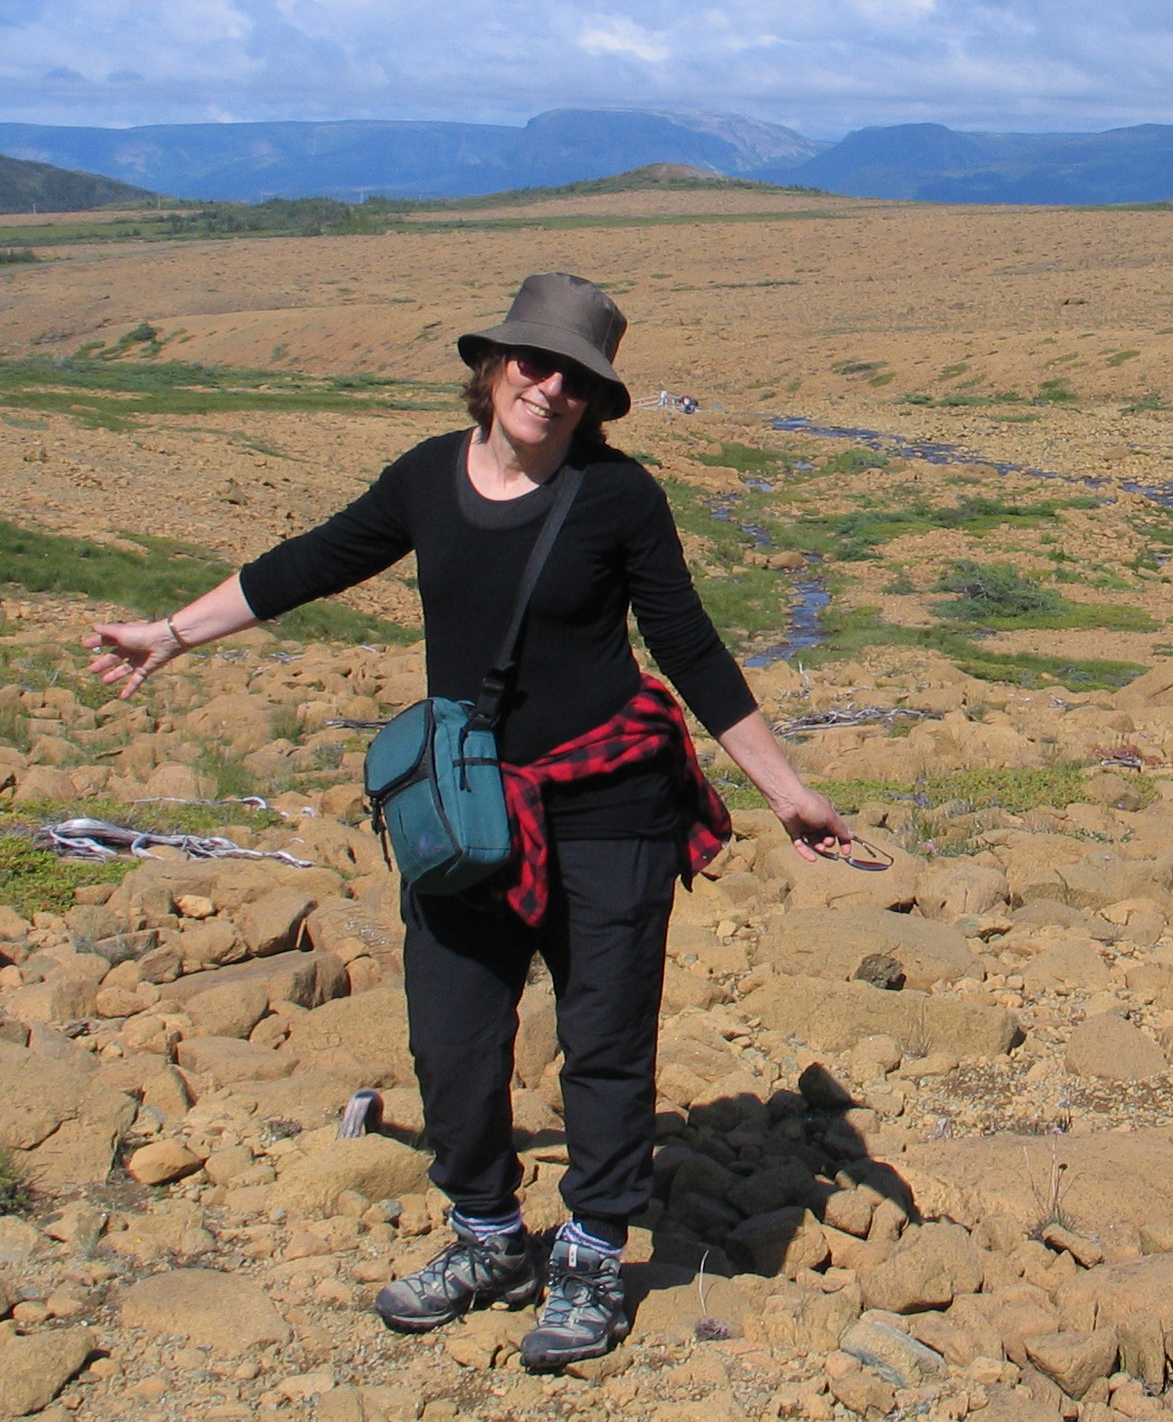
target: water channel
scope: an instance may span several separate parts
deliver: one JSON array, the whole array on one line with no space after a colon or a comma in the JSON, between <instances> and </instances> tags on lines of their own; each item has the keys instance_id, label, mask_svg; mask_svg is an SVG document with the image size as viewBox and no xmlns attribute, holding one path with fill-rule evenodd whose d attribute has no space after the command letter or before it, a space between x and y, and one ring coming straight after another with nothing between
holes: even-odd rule
<instances>
[{"instance_id":1,"label":"water channel","mask_svg":"<svg viewBox=\"0 0 1173 1422\"><path fill-rule=\"evenodd\" d=\"M781 416L770 419L770 426L777 431L800 432L821 438L847 439L883 454L896 454L936 464L981 465L1003 475L1012 473L1077 482L1093 490L1104 486L1107 480L1060 474L1056 472L1010 462L988 459L952 443L913 438L862 428L816 425L806 416ZM822 640L821 615L830 600L823 581L817 574L794 583L795 600L790 609L785 639L746 657L746 666L763 667L817 646ZM1165 507L1173 507L1173 482L1144 485L1129 480L1119 486L1127 492L1138 493ZM716 517L735 522L737 495L713 502L712 508ZM740 525L760 549L773 546L762 528L754 525ZM745 479L747 489L769 492L773 486L767 479ZM815 468L811 463L795 463L792 468L803 473ZM812 565L821 560L808 556Z\"/></svg>"}]
</instances>

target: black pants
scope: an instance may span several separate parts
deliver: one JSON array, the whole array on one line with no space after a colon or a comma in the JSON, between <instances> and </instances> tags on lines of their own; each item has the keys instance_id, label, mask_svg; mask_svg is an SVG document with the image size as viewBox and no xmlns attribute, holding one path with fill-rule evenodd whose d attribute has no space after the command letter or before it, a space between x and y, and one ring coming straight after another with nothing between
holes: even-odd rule
<instances>
[{"instance_id":1,"label":"black pants","mask_svg":"<svg viewBox=\"0 0 1173 1422\"><path fill-rule=\"evenodd\" d=\"M489 1218L512 1210L522 1172L513 1146L510 1090L519 1001L533 955L540 952L551 971L557 1001L559 1042L565 1059L561 1075L569 1164L561 1185L564 1201L574 1214L623 1221L643 1208L649 1198L654 1127L656 1043L667 925L679 863L676 846L667 840L574 840L551 845L551 898L545 923L530 929L508 909L480 910L461 900L404 894L405 966L411 1045L422 1095L429 1143L436 1155L430 1177L464 1214Z\"/></svg>"}]
</instances>

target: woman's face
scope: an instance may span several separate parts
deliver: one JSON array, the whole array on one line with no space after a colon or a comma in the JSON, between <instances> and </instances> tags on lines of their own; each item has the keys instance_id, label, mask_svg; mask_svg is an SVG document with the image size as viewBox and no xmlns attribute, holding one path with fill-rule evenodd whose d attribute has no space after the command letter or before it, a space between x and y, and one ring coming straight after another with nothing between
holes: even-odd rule
<instances>
[{"instance_id":1,"label":"woman's face","mask_svg":"<svg viewBox=\"0 0 1173 1422\"><path fill-rule=\"evenodd\" d=\"M593 377L573 362L560 356L526 348L511 350L494 385L492 394L493 422L515 447L535 450L549 449L568 444L586 409L595 384Z\"/></svg>"}]
</instances>

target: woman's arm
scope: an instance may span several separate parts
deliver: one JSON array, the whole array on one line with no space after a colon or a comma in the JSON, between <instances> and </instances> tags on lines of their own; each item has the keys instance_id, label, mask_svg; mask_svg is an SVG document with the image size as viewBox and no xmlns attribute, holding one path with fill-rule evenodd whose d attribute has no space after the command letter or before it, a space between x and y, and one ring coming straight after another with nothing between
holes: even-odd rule
<instances>
[{"instance_id":1,"label":"woman's arm","mask_svg":"<svg viewBox=\"0 0 1173 1422\"><path fill-rule=\"evenodd\" d=\"M794 771L769 726L758 710L736 723L718 737L719 743L762 793L770 808L790 835L796 851L813 863L819 853L851 853L852 842L850 830L826 798L808 788Z\"/></svg>"},{"instance_id":2,"label":"woman's arm","mask_svg":"<svg viewBox=\"0 0 1173 1422\"><path fill-rule=\"evenodd\" d=\"M257 620L241 588L239 574L234 574L214 589L165 619L149 622L95 625L93 632L81 644L91 650L103 649L89 665L88 670L110 685L125 682L119 694L122 699L130 698L149 675L184 651L255 625Z\"/></svg>"}]
</instances>

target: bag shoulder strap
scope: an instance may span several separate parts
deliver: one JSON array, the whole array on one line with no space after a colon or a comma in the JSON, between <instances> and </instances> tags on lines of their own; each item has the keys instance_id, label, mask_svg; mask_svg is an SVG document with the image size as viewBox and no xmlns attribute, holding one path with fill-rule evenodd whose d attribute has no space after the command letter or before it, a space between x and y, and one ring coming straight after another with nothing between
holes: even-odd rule
<instances>
[{"instance_id":1,"label":"bag shoulder strap","mask_svg":"<svg viewBox=\"0 0 1173 1422\"><path fill-rule=\"evenodd\" d=\"M515 656L525 614L531 597L555 541L583 479L583 468L566 466L562 472L556 498L547 515L523 572L509 624L490 669L484 679L470 722L470 728L492 727L497 720L510 675L516 665Z\"/></svg>"}]
</instances>

